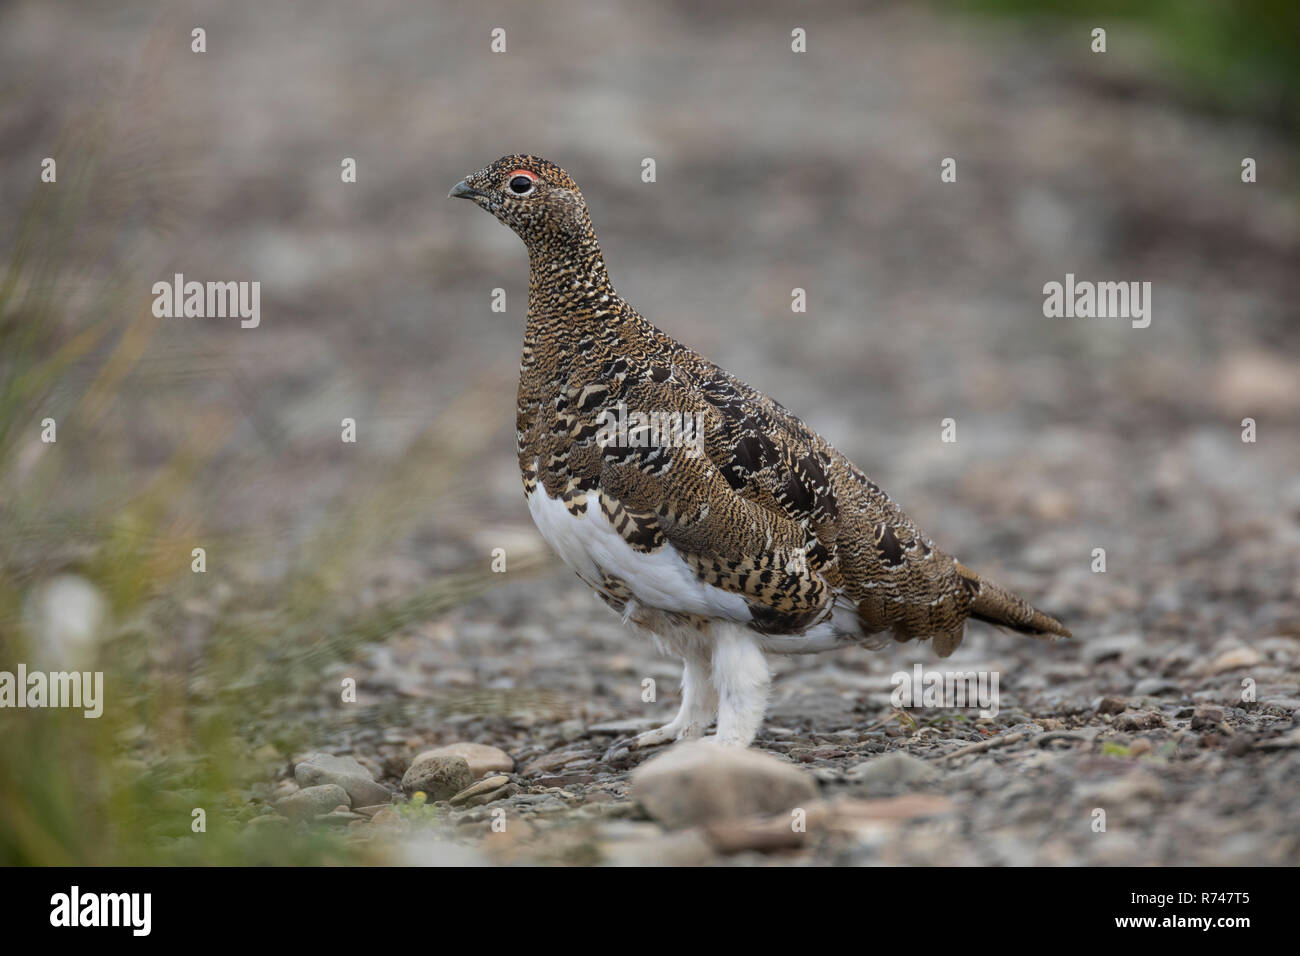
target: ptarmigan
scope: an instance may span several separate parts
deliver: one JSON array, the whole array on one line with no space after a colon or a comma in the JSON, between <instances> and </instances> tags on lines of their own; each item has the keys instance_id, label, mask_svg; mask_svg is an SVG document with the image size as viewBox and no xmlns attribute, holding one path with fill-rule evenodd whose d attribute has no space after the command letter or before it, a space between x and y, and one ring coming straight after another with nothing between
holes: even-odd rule
<instances>
[{"instance_id":1,"label":"ptarmigan","mask_svg":"<svg viewBox=\"0 0 1300 956\"><path fill-rule=\"evenodd\" d=\"M765 653L810 653L853 645L931 639L937 655L947 656L960 644L968 617L1035 636L1070 635L1061 623L980 576L935 546L874 482L785 408L654 327L614 290L580 189L563 169L534 155L509 155L455 184L449 196L469 199L510 227L527 245L530 262L529 299L517 401L517 453L529 509L541 533L567 564L613 608L684 662L681 709L671 723L628 741L631 749L700 736L716 715L718 743L748 746L764 716L770 680Z\"/></svg>"}]
</instances>

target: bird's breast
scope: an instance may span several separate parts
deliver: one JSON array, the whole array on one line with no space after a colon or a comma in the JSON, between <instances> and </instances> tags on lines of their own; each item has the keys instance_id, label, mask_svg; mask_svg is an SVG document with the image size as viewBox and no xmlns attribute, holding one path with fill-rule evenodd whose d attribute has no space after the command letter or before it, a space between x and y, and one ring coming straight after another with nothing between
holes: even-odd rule
<instances>
[{"instance_id":1,"label":"bird's breast","mask_svg":"<svg viewBox=\"0 0 1300 956\"><path fill-rule=\"evenodd\" d=\"M588 584L611 599L626 601L629 597L644 606L672 613L750 622L752 615L744 597L700 581L672 544L664 541L654 550L639 549L615 527L607 515L620 510L611 503L597 500L602 493L598 489L589 495L586 508L574 514L559 497L549 496L541 483L536 483L527 497L529 509L538 530L563 561Z\"/></svg>"}]
</instances>

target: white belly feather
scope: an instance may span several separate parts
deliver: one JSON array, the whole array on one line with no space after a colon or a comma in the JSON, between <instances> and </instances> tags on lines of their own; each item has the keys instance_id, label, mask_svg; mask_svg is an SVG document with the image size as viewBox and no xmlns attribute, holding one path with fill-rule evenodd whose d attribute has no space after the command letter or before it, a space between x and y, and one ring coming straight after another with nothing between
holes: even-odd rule
<instances>
[{"instance_id":1,"label":"white belly feather","mask_svg":"<svg viewBox=\"0 0 1300 956\"><path fill-rule=\"evenodd\" d=\"M605 574L621 579L627 585L637 602L649 608L747 622L752 618L748 606L743 597L700 581L669 543L653 553L639 552L632 548L609 522L594 494L589 497L586 512L578 516L571 514L560 499L549 497L539 482L528 501L529 510L541 534L569 567L593 587L599 589Z\"/></svg>"}]
</instances>

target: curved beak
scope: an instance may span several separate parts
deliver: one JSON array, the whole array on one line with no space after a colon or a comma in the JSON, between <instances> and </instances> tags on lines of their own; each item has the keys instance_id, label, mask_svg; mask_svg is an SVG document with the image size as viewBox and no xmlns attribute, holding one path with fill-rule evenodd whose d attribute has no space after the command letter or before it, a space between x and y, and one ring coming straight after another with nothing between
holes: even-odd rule
<instances>
[{"instance_id":1,"label":"curved beak","mask_svg":"<svg viewBox=\"0 0 1300 956\"><path fill-rule=\"evenodd\" d=\"M466 184L466 180L461 180L452 187L448 194L448 198L476 198L484 195Z\"/></svg>"}]
</instances>

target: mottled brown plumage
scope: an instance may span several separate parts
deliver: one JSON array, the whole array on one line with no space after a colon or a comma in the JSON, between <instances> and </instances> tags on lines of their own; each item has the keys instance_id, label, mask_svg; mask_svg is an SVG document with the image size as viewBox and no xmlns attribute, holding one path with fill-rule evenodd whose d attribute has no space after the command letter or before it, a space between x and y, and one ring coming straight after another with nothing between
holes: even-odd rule
<instances>
[{"instance_id":1,"label":"mottled brown plumage","mask_svg":"<svg viewBox=\"0 0 1300 956\"><path fill-rule=\"evenodd\" d=\"M468 177L451 191L487 209L524 239L530 258L529 303L517 404L518 461L535 519L562 555L610 605L658 635L692 629L707 636L711 623L725 621L747 627L762 650L798 653L893 636L898 641L930 639L943 657L959 646L968 617L1038 636L1070 634L1060 623L974 573L935 546L879 487L826 441L780 405L648 323L612 286L581 192L564 170L535 156L511 155ZM616 443L602 427L613 413L695 422L703 447L655 435L639 445L636 427ZM603 542L578 542L552 515L552 499L562 502L579 537L591 535L595 516L612 527L628 550ZM680 600L658 586L672 575L665 556L684 563L696 583L682 586ZM688 661L709 651L681 634L666 643ZM645 556L646 585L641 584L633 554Z\"/></svg>"}]
</instances>

